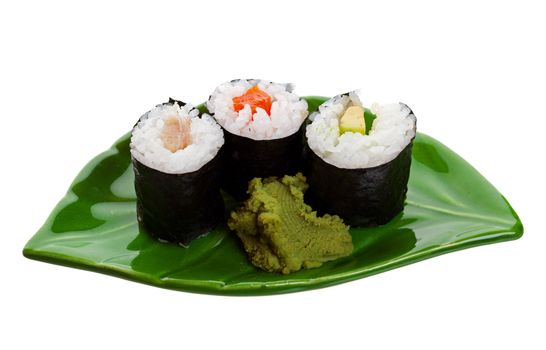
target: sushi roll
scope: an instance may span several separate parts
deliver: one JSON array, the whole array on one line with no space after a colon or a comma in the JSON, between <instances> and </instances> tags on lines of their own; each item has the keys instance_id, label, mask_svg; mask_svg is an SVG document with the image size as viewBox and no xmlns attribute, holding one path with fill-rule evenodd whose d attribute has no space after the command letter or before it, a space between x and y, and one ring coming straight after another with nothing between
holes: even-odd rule
<instances>
[{"instance_id":1,"label":"sushi roll","mask_svg":"<svg viewBox=\"0 0 546 350\"><path fill-rule=\"evenodd\" d=\"M206 104L208 110L225 131L225 145L223 150L224 166L222 181L223 188L237 199L241 199L245 197L249 181L256 177L282 176L293 174L300 170L302 143L302 124L308 115L307 102L303 99L292 93L293 88L292 84L280 84L262 80L251 79L247 80L241 79L225 83L217 87L210 97Z\"/></svg>"},{"instance_id":2,"label":"sushi roll","mask_svg":"<svg viewBox=\"0 0 546 350\"><path fill-rule=\"evenodd\" d=\"M130 146L135 177L135 189L137 197L137 217L140 227L157 239L177 243L186 247L195 238L208 232L224 219L224 206L219 187L220 150L224 142L223 132L219 125L209 116L199 117L199 111L188 104L170 99L168 103L160 104L142 116L133 129Z\"/></svg>"},{"instance_id":3,"label":"sushi roll","mask_svg":"<svg viewBox=\"0 0 546 350\"><path fill-rule=\"evenodd\" d=\"M402 103L382 105L373 104L369 110L363 106L358 91L335 96L323 104L310 117L311 122L306 129L305 171L310 187L306 195L309 204L319 211L339 215L348 224L354 226L371 226L383 224L389 221L403 210L410 170L412 145L416 132L416 117L408 106Z\"/></svg>"}]
</instances>

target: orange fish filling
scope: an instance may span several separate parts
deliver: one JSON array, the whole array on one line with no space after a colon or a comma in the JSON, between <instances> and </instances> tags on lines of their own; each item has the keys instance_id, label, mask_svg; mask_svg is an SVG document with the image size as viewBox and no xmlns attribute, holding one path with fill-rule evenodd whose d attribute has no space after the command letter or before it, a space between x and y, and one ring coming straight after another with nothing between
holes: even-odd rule
<instances>
[{"instance_id":1,"label":"orange fish filling","mask_svg":"<svg viewBox=\"0 0 546 350\"><path fill-rule=\"evenodd\" d=\"M255 113L257 108L261 108L266 111L269 116L272 104L271 97L265 92L259 89L260 88L256 85L247 90L243 95L233 98L233 107L234 111L238 112L244 108L244 106L248 104L251 108L253 114Z\"/></svg>"}]
</instances>

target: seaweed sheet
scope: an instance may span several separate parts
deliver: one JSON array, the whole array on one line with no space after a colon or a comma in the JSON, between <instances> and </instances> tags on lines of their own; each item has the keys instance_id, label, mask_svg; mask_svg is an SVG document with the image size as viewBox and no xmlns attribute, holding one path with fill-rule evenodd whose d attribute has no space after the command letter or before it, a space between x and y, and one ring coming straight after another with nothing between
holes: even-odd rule
<instances>
[{"instance_id":1,"label":"seaweed sheet","mask_svg":"<svg viewBox=\"0 0 546 350\"><path fill-rule=\"evenodd\" d=\"M326 162L311 150L306 143L304 151L304 172L310 186L305 196L307 202L316 210L322 214L326 213L339 215L348 224L352 226L374 226L384 224L388 222L403 210L407 191L407 185L409 178L413 140L393 160L378 166L368 168L352 169L339 168Z\"/></svg>"},{"instance_id":2,"label":"seaweed sheet","mask_svg":"<svg viewBox=\"0 0 546 350\"><path fill-rule=\"evenodd\" d=\"M255 177L259 177L263 178L271 176L281 177L285 175L293 175L301 170L302 152L302 126L296 133L283 138L268 140L255 140L245 137L233 134L224 129L225 142L222 150L223 156L223 168L221 181L223 189L237 199L240 200L245 198L248 186L248 182Z\"/></svg>"},{"instance_id":3,"label":"seaweed sheet","mask_svg":"<svg viewBox=\"0 0 546 350\"><path fill-rule=\"evenodd\" d=\"M137 216L139 224L150 234L156 238L184 245L188 245L193 239L210 231L224 219L224 205L219 188L218 173L220 162L219 153L212 160L196 171L183 174L167 174L151 168L133 158L133 167L135 175L135 189L137 196Z\"/></svg>"}]
</instances>

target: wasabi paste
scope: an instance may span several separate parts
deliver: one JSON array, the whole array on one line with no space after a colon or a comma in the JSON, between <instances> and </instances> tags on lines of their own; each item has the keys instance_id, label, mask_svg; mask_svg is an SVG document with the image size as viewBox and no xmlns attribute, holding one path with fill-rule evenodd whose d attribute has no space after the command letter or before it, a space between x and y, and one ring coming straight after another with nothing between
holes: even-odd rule
<instances>
[{"instance_id":1,"label":"wasabi paste","mask_svg":"<svg viewBox=\"0 0 546 350\"><path fill-rule=\"evenodd\" d=\"M229 228L235 231L242 242L251 262L256 266L267 271L287 274L305 268L319 267L324 262L350 255L353 249L352 241L348 226L337 216L328 214L320 217L303 201L304 192L308 187L304 176L299 172L296 176L285 176L280 180L274 177L264 179L256 178L250 181L248 191L249 197L238 210L232 212L228 224Z\"/></svg>"}]
</instances>

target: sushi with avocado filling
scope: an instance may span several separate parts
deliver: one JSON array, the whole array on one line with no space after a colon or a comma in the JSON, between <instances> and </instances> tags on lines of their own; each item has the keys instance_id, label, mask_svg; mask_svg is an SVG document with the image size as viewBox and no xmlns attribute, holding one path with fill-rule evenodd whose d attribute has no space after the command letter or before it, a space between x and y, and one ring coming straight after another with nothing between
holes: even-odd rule
<instances>
[{"instance_id":1,"label":"sushi with avocado filling","mask_svg":"<svg viewBox=\"0 0 546 350\"><path fill-rule=\"evenodd\" d=\"M306 127L305 171L310 187L306 197L311 205L319 211L338 215L351 226L370 226L383 224L389 221L403 210L410 170L412 142L416 134L416 118L410 108L402 103L381 105L376 103L369 110L363 106L358 91L353 91L333 98L321 105L318 110L310 116L311 123Z\"/></svg>"},{"instance_id":2,"label":"sushi with avocado filling","mask_svg":"<svg viewBox=\"0 0 546 350\"><path fill-rule=\"evenodd\" d=\"M308 114L307 102L303 99L292 93L293 88L292 84L280 84L262 80L250 79L241 79L225 83L217 87L210 97L206 104L208 110L225 131L225 143L223 151L223 167L222 186L226 191L238 199L243 199L246 193L248 182L256 177L283 176L289 174L295 174L299 169L301 164L302 134L302 125Z\"/></svg>"},{"instance_id":3,"label":"sushi with avocado filling","mask_svg":"<svg viewBox=\"0 0 546 350\"><path fill-rule=\"evenodd\" d=\"M135 189L137 197L137 218L141 227L155 238L188 246L191 240L212 230L224 217L224 206L220 191L218 174L220 163L219 152L224 142L223 132L219 125L209 116L199 117L199 111L188 104L172 99L168 102L157 106L142 116L132 130L131 147L132 160L135 177Z\"/></svg>"}]
</instances>

